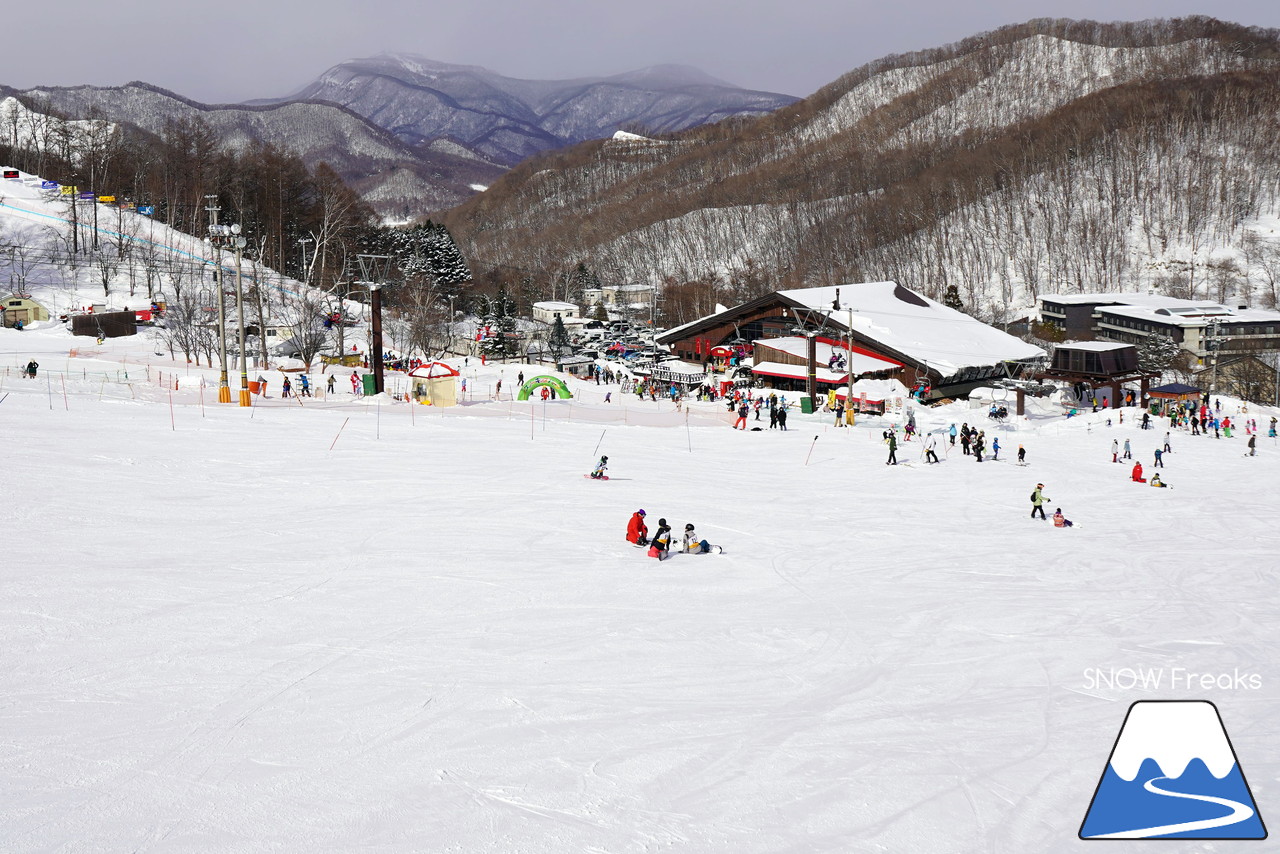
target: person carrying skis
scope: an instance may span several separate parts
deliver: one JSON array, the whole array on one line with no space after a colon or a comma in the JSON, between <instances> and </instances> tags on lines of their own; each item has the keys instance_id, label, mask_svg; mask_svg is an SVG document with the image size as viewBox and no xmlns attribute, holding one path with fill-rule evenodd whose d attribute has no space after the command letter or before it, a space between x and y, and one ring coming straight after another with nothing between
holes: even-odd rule
<instances>
[{"instance_id":1,"label":"person carrying skis","mask_svg":"<svg viewBox=\"0 0 1280 854\"><path fill-rule=\"evenodd\" d=\"M644 509L638 509L629 520L626 539L635 545L642 546L648 544L648 530L644 520L646 513Z\"/></svg>"},{"instance_id":2,"label":"person carrying skis","mask_svg":"<svg viewBox=\"0 0 1280 854\"><path fill-rule=\"evenodd\" d=\"M1031 496L1031 502L1033 506L1031 513L1031 518L1035 518L1038 511L1042 520L1046 519L1043 508L1044 501L1049 500L1042 494L1043 484L1038 482Z\"/></svg>"},{"instance_id":3,"label":"person carrying skis","mask_svg":"<svg viewBox=\"0 0 1280 854\"><path fill-rule=\"evenodd\" d=\"M692 523L688 523L685 527L683 541L684 552L688 553L705 554L711 552L711 546L708 541L699 538Z\"/></svg>"},{"instance_id":4,"label":"person carrying skis","mask_svg":"<svg viewBox=\"0 0 1280 854\"><path fill-rule=\"evenodd\" d=\"M608 457L604 454L600 459L595 468L590 475L591 478L596 479L602 479L604 476L604 472L607 468Z\"/></svg>"},{"instance_id":5,"label":"person carrying skis","mask_svg":"<svg viewBox=\"0 0 1280 854\"><path fill-rule=\"evenodd\" d=\"M649 556L657 558L661 561L669 557L669 551L671 539L671 530L665 518L659 518L659 526L650 542Z\"/></svg>"}]
</instances>

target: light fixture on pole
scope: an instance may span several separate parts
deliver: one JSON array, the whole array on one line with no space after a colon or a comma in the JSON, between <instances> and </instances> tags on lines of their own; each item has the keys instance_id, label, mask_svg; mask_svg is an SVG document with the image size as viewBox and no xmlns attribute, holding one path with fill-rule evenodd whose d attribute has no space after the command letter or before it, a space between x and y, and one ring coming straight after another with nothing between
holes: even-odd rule
<instances>
[{"instance_id":1,"label":"light fixture on pole","mask_svg":"<svg viewBox=\"0 0 1280 854\"><path fill-rule=\"evenodd\" d=\"M216 203L217 195L208 195L209 204L206 209L210 215L209 237L205 241L205 246L213 250L214 262L214 275L217 298L220 371L218 398L219 403L230 403L231 399L228 380L226 338L225 300L221 262L221 244L214 238L220 228L217 222L219 208Z\"/></svg>"},{"instance_id":2,"label":"light fixture on pole","mask_svg":"<svg viewBox=\"0 0 1280 854\"><path fill-rule=\"evenodd\" d=\"M248 389L248 353L244 341L244 286L243 269L244 249L248 244L247 239L241 236L241 228L237 222L231 225L209 225L209 242L220 249L226 248L236 254L236 323L239 341L239 360L241 360L241 388L239 388L239 406L252 406L253 402ZM223 356L223 384L219 389L219 400L224 387L227 388L227 399L221 402L230 403L230 389L225 381L227 372L227 361Z\"/></svg>"},{"instance_id":3,"label":"light fixture on pole","mask_svg":"<svg viewBox=\"0 0 1280 854\"><path fill-rule=\"evenodd\" d=\"M374 394L380 393L384 390L382 329L381 318L381 289L387 282L389 268L392 260L391 256L362 254L357 256L362 275L370 291L371 327L370 364L374 377Z\"/></svg>"}]
</instances>

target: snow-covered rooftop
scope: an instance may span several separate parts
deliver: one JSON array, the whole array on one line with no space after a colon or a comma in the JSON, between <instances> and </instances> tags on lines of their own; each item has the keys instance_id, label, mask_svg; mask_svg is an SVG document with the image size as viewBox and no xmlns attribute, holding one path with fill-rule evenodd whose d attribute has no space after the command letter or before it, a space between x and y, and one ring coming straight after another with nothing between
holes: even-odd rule
<instances>
[{"instance_id":1,"label":"snow-covered rooftop","mask_svg":"<svg viewBox=\"0 0 1280 854\"><path fill-rule=\"evenodd\" d=\"M874 282L782 291L783 295L804 305L811 310L825 312L835 324L845 328L850 322L849 308L853 309L852 324L855 331L889 348L919 361L946 377L966 367L985 366L1002 361L1040 358L1046 355L1043 350L967 315L891 282ZM842 308L833 310L833 302L838 299Z\"/></svg>"}]
</instances>

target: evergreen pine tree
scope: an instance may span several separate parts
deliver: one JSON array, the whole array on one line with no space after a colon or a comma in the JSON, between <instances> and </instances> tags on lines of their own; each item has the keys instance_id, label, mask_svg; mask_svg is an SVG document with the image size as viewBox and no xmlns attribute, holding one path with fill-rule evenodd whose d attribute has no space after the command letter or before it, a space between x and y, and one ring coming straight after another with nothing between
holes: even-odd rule
<instances>
[{"instance_id":1,"label":"evergreen pine tree","mask_svg":"<svg viewBox=\"0 0 1280 854\"><path fill-rule=\"evenodd\" d=\"M481 341L480 349L486 356L503 359L509 358L514 355L517 344L515 335L516 325L513 303L509 296L505 285L500 285L496 295L484 300L481 316L481 324L490 328L487 337Z\"/></svg>"},{"instance_id":2,"label":"evergreen pine tree","mask_svg":"<svg viewBox=\"0 0 1280 854\"><path fill-rule=\"evenodd\" d=\"M1165 335L1151 335L1136 346L1139 366L1143 371L1162 372L1168 369L1181 352L1181 348L1171 336Z\"/></svg>"},{"instance_id":3,"label":"evergreen pine tree","mask_svg":"<svg viewBox=\"0 0 1280 854\"><path fill-rule=\"evenodd\" d=\"M569 337L561 316L557 314L551 330L549 342L553 349L558 354L569 345Z\"/></svg>"},{"instance_id":4,"label":"evergreen pine tree","mask_svg":"<svg viewBox=\"0 0 1280 854\"><path fill-rule=\"evenodd\" d=\"M965 309L959 293L958 288L955 284L949 284L945 290L943 303L948 307L963 312Z\"/></svg>"}]
</instances>

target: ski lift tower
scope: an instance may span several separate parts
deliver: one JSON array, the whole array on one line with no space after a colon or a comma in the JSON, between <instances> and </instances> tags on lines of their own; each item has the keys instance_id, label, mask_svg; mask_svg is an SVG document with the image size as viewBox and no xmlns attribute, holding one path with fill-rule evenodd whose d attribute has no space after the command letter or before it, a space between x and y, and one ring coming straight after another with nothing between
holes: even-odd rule
<instances>
[{"instance_id":1,"label":"ski lift tower","mask_svg":"<svg viewBox=\"0 0 1280 854\"><path fill-rule=\"evenodd\" d=\"M374 375L374 393L381 393L384 389L382 328L381 317L381 288L387 284L392 257L388 255L374 255L362 254L357 256L361 271L362 277L370 292L371 326L371 350L370 365Z\"/></svg>"}]
</instances>

